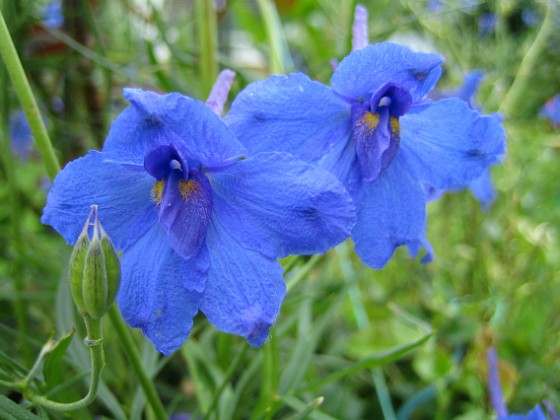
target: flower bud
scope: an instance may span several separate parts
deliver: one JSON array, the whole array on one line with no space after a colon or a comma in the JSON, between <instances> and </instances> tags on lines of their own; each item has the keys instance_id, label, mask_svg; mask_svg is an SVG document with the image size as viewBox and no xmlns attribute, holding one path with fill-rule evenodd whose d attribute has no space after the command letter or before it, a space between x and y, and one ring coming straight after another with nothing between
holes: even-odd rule
<instances>
[{"instance_id":1,"label":"flower bud","mask_svg":"<svg viewBox=\"0 0 560 420\"><path fill-rule=\"evenodd\" d=\"M74 247L69 264L69 279L72 296L80 313L93 319L99 319L103 316L115 299L120 283L120 263L112 243L99 222L97 205L93 205L85 225ZM90 221L94 215L93 232L91 239L89 237Z\"/></svg>"}]
</instances>

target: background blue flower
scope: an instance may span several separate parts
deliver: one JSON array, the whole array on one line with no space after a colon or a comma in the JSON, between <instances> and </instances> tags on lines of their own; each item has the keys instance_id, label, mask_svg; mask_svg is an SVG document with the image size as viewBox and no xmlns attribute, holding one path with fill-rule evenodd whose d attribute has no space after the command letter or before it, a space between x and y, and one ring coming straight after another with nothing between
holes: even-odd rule
<instances>
[{"instance_id":1,"label":"background blue flower","mask_svg":"<svg viewBox=\"0 0 560 420\"><path fill-rule=\"evenodd\" d=\"M124 96L132 103L114 122L101 152L93 151L86 156L70 163L59 173L49 194L42 221L56 228L70 244L75 242L91 204L99 205L99 218L117 248L123 250L121 288L117 299L123 316L131 326L140 328L161 353L169 353L181 346L192 326L192 319L199 309L221 330L243 336L254 346L263 345L278 313L286 290L280 265L275 259L293 253L321 253L348 237L355 222L354 206L343 186L328 172L281 153L262 153L245 158L244 149L224 123L204 104L179 94L160 95L135 89L127 89Z\"/></svg>"},{"instance_id":2,"label":"background blue flower","mask_svg":"<svg viewBox=\"0 0 560 420\"><path fill-rule=\"evenodd\" d=\"M31 154L33 147L33 136L31 130L24 112L20 110L11 115L9 123L10 143L13 152L20 160L24 162L28 160Z\"/></svg>"},{"instance_id":3,"label":"background blue flower","mask_svg":"<svg viewBox=\"0 0 560 420\"><path fill-rule=\"evenodd\" d=\"M498 161L505 152L505 134L496 117L482 115L456 97L433 102L425 98L435 85L441 74L442 56L431 53L417 53L401 45L390 43L379 43L351 53L339 64L331 79L332 89L309 79L304 75L273 76L264 81L251 84L238 95L225 119L252 154L271 149L291 153L332 171L344 184L356 203L359 219L352 233L356 251L364 262L374 268L381 268L389 261L396 247L407 244L416 250L420 244L425 244L426 198L423 188L424 183L439 189L458 188L481 176L484 170Z\"/></svg>"},{"instance_id":4,"label":"background blue flower","mask_svg":"<svg viewBox=\"0 0 560 420\"><path fill-rule=\"evenodd\" d=\"M540 111L540 116L549 119L552 124L557 127L560 127L560 94L558 94L549 99L543 106Z\"/></svg>"}]
</instances>

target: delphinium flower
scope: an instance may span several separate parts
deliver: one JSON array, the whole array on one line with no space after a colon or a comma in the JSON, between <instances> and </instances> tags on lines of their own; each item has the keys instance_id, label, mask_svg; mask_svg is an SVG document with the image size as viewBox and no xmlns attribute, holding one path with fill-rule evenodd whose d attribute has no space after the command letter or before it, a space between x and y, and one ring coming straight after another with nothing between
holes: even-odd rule
<instances>
[{"instance_id":1,"label":"delphinium flower","mask_svg":"<svg viewBox=\"0 0 560 420\"><path fill-rule=\"evenodd\" d=\"M58 0L53 0L48 3L45 7L43 13L43 24L48 27L52 29L58 29L62 27L64 22L64 18L62 8L62 1Z\"/></svg>"},{"instance_id":2,"label":"delphinium flower","mask_svg":"<svg viewBox=\"0 0 560 420\"><path fill-rule=\"evenodd\" d=\"M560 94L557 94L549 99L541 109L540 112L540 116L549 119L553 126L560 127Z\"/></svg>"},{"instance_id":3,"label":"delphinium flower","mask_svg":"<svg viewBox=\"0 0 560 420\"><path fill-rule=\"evenodd\" d=\"M125 89L124 96L131 104L114 122L101 152L95 151L70 163L59 173L49 194L42 221L52 226L71 244L75 243L91 204L98 204L100 221L118 249L123 250L121 287L117 299L123 317L131 326L140 328L160 352L169 353L180 347L189 334L195 316L200 309L219 330L244 336L253 347L263 345L278 314L286 290L278 258L291 254L321 253L347 238L355 221L354 205L341 183L327 171L297 160L285 153L262 153L249 156L225 123L203 103L176 93L162 95L138 89ZM210 101L214 111L221 107Z\"/></svg>"},{"instance_id":4,"label":"delphinium flower","mask_svg":"<svg viewBox=\"0 0 560 420\"><path fill-rule=\"evenodd\" d=\"M473 109L480 111L480 109L476 102L475 96L479 85L485 74L480 70L474 70L466 73L463 79L462 85L453 90L433 90L429 96L433 99L439 99L456 97L463 100ZM495 199L496 195L492 183L490 168L487 168L478 178L459 188L460 191L465 188L469 188L471 192L478 200L484 210L487 210ZM430 186L426 186L429 201L437 199L443 195L445 191L434 188ZM492 114L498 121L502 121L502 117L497 113Z\"/></svg>"},{"instance_id":5,"label":"delphinium flower","mask_svg":"<svg viewBox=\"0 0 560 420\"><path fill-rule=\"evenodd\" d=\"M313 81L303 74L275 75L249 85L238 95L225 119L241 141L253 154L272 149L287 152L331 171L343 182L356 204L359 218L352 232L356 252L368 266L381 269L390 259L398 246L407 245L414 256L423 244L428 252L426 260L431 258L430 247L425 238L426 214L426 197L423 187L424 183L439 189L458 188L479 177L486 168L497 162L505 150L505 134L498 121L492 117L482 115L457 98L432 101L426 98L440 77L443 58L440 54L415 52L402 45L385 42L354 50L340 62L331 79L331 87Z\"/></svg>"},{"instance_id":6,"label":"delphinium flower","mask_svg":"<svg viewBox=\"0 0 560 420\"><path fill-rule=\"evenodd\" d=\"M17 157L23 162L28 161L33 149L33 136L31 130L24 112L20 110L11 115L9 122L9 126L10 142L12 150Z\"/></svg>"},{"instance_id":7,"label":"delphinium flower","mask_svg":"<svg viewBox=\"0 0 560 420\"><path fill-rule=\"evenodd\" d=\"M538 404L526 414L509 414L503 397L498 371L498 363L497 354L495 348L492 347L487 350L488 384L488 388L490 403L497 416L497 420L548 420L540 404ZM553 407L545 400L545 404L548 413L551 420L558 420L559 418Z\"/></svg>"}]
</instances>

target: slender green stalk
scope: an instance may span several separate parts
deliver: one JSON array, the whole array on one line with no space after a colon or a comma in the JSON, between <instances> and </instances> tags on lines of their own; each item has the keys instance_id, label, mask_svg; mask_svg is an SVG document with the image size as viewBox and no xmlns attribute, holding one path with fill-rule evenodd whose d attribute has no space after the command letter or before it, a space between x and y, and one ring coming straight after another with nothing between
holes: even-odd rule
<instances>
[{"instance_id":1,"label":"slender green stalk","mask_svg":"<svg viewBox=\"0 0 560 420\"><path fill-rule=\"evenodd\" d=\"M345 243L336 248L339 254L339 259L344 280L349 283L348 293L359 330L367 328L369 324L369 320L361 299L361 293L358 285L351 280L355 275L353 266L348 257L348 245ZM397 419L391 402L389 393L383 373L381 368L377 367L371 370L372 379L379 402L385 419L392 420Z\"/></svg>"},{"instance_id":2,"label":"slender green stalk","mask_svg":"<svg viewBox=\"0 0 560 420\"><path fill-rule=\"evenodd\" d=\"M138 350L135 345L132 337L127 327L124 323L116 306L113 304L109 309L108 314L114 328L122 343L126 353L139 380L141 386L146 396L147 400L153 411L156 419L167 419L168 416L155 388L154 384L147 374L142 365L141 357Z\"/></svg>"},{"instance_id":3,"label":"slender green stalk","mask_svg":"<svg viewBox=\"0 0 560 420\"><path fill-rule=\"evenodd\" d=\"M42 396L33 396L29 399L33 405L40 405L46 408L62 412L75 411L83 408L90 404L95 399L99 385L101 374L105 364L104 358L102 326L100 320L93 320L86 316L84 320L86 324L87 336L83 343L90 349L91 361L91 381L89 391L85 397L77 401L70 403L63 403L50 400ZM28 382L39 363L36 364L25 380ZM37 361L40 362L43 352L42 352Z\"/></svg>"},{"instance_id":4,"label":"slender green stalk","mask_svg":"<svg viewBox=\"0 0 560 420\"><path fill-rule=\"evenodd\" d=\"M312 269L321 259L323 255L315 254L307 261L293 277L288 280L287 285L287 290L288 292L294 288L301 280L307 276Z\"/></svg>"},{"instance_id":5,"label":"slender green stalk","mask_svg":"<svg viewBox=\"0 0 560 420\"><path fill-rule=\"evenodd\" d=\"M213 398L208 411L209 415L216 408L219 400L226 386L230 384L232 378L239 366L246 352L249 347L244 343L243 346L233 361L232 361L225 374L221 384L214 394Z\"/></svg>"},{"instance_id":6,"label":"slender green stalk","mask_svg":"<svg viewBox=\"0 0 560 420\"><path fill-rule=\"evenodd\" d=\"M205 415L209 413L209 409L213 402L208 397L209 391L204 382L202 371L199 369L193 348L192 343L187 342L180 350L185 360L190 376L191 377L195 387L195 395L201 412Z\"/></svg>"},{"instance_id":7,"label":"slender green stalk","mask_svg":"<svg viewBox=\"0 0 560 420\"><path fill-rule=\"evenodd\" d=\"M24 70L14 45L3 16L0 9L0 54L4 61L17 95L22 105L35 140L37 146L47 170L49 176L52 180L60 169L60 167L46 129L41 117L39 110Z\"/></svg>"},{"instance_id":8,"label":"slender green stalk","mask_svg":"<svg viewBox=\"0 0 560 420\"><path fill-rule=\"evenodd\" d=\"M215 7L213 1L203 0L197 0L198 25L200 58L200 75L202 82L202 88L201 97L207 97L216 79L218 72L218 67L217 56L218 52L217 31L217 19Z\"/></svg>"},{"instance_id":9,"label":"slender green stalk","mask_svg":"<svg viewBox=\"0 0 560 420\"><path fill-rule=\"evenodd\" d=\"M274 3L270 0L257 0L257 4L260 10L267 36L269 46L270 62L270 72L275 74L284 73L291 69L292 65L281 23Z\"/></svg>"},{"instance_id":10,"label":"slender green stalk","mask_svg":"<svg viewBox=\"0 0 560 420\"><path fill-rule=\"evenodd\" d=\"M523 100L523 96L531 86L531 75L536 67L540 65L539 60L540 56L545 49L549 38L557 31L554 24L555 18L555 14L559 12L560 6L557 0L548 0L546 13L540 29L535 39L527 52L523 58L518 69L517 74L498 111L507 118L515 115L516 111Z\"/></svg>"}]
</instances>

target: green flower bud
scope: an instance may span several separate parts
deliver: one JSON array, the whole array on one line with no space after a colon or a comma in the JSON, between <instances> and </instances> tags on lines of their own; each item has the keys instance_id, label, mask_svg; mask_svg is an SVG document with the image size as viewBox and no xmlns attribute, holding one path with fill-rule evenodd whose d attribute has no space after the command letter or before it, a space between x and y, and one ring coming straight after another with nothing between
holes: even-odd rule
<instances>
[{"instance_id":1,"label":"green flower bud","mask_svg":"<svg viewBox=\"0 0 560 420\"><path fill-rule=\"evenodd\" d=\"M115 299L120 283L120 263L112 243L99 222L97 205L93 205L85 225L74 247L69 264L69 279L72 296L80 313L93 319L99 319L103 316ZM94 218L92 239L89 238L90 221L93 214Z\"/></svg>"}]
</instances>

